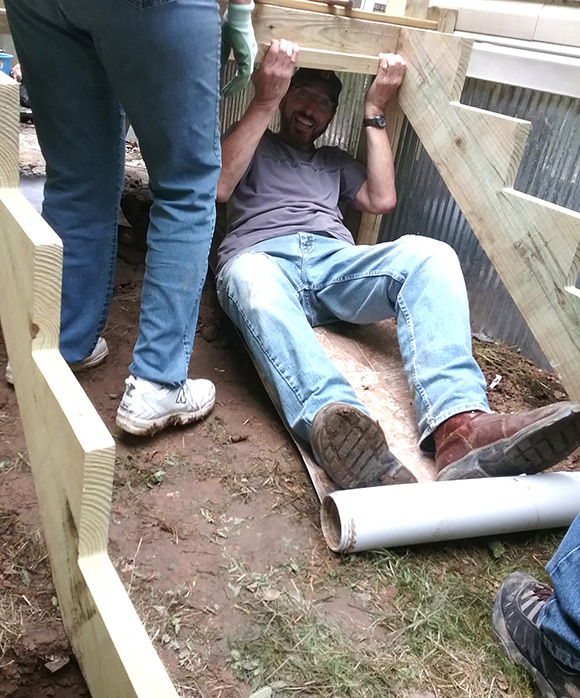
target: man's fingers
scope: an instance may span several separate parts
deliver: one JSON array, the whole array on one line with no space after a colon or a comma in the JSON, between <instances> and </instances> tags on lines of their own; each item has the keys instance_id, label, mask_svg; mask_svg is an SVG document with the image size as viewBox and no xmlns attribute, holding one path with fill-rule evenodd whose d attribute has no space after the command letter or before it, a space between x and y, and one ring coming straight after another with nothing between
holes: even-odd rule
<instances>
[{"instance_id":1,"label":"man's fingers","mask_svg":"<svg viewBox=\"0 0 580 698\"><path fill-rule=\"evenodd\" d=\"M278 41L279 46L275 61L284 65L290 61L295 63L299 49L298 45L294 42L282 38Z\"/></svg>"},{"instance_id":2,"label":"man's fingers","mask_svg":"<svg viewBox=\"0 0 580 698\"><path fill-rule=\"evenodd\" d=\"M377 72L377 78L382 82L400 82L404 74L406 66L403 58L399 54L385 53L379 53L379 66Z\"/></svg>"}]
</instances>

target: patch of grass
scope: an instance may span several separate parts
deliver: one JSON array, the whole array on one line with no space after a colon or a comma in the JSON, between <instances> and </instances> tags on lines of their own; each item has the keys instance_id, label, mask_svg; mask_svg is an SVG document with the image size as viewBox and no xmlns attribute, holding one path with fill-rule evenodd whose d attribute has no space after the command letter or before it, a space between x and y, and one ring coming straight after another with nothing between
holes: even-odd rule
<instances>
[{"instance_id":1,"label":"patch of grass","mask_svg":"<svg viewBox=\"0 0 580 698\"><path fill-rule=\"evenodd\" d=\"M544 579L543 567L560 542L557 534L524 534L499 541L485 540L466 543L425 546L408 551L380 551L343 558L332 557L321 549L308 565L291 563L261 575L252 574L239 563L229 562L230 588L252 624L243 634L230 639L230 668L238 678L255 686L274 685L277 696L339 696L343 698L383 697L406 698L416 692L443 698L529 698L532 694L527 676L504 657L492 638L490 618L494 596L501 580L517 568ZM327 602L338 599L367 619L364 624L345 623Z\"/></svg>"},{"instance_id":2,"label":"patch of grass","mask_svg":"<svg viewBox=\"0 0 580 698\"><path fill-rule=\"evenodd\" d=\"M0 657L4 655L8 649L18 641L23 631L23 622L21 606L15 602L13 597L4 595L0 597Z\"/></svg>"}]
</instances>

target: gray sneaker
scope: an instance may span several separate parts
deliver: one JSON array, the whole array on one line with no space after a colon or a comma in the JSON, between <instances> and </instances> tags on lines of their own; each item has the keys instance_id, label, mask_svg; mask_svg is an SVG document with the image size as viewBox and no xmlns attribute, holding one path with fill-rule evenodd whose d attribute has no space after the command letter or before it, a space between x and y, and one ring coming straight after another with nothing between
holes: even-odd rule
<instances>
[{"instance_id":1,"label":"gray sneaker","mask_svg":"<svg viewBox=\"0 0 580 698\"><path fill-rule=\"evenodd\" d=\"M215 386L211 381L204 379L189 379L181 386L173 388L130 375L126 380L126 389L116 415L116 423L122 430L135 435L150 435L171 425L185 425L202 419L213 409L215 402Z\"/></svg>"},{"instance_id":2,"label":"gray sneaker","mask_svg":"<svg viewBox=\"0 0 580 698\"><path fill-rule=\"evenodd\" d=\"M506 655L515 663L523 667L529 674L537 689L537 694L543 698L580 698L580 674L565 666L556 659L542 643L537 622L541 610L553 591L528 574L520 572L516 572L509 575L503 582L498 591L494 604L492 616L492 633Z\"/></svg>"},{"instance_id":3,"label":"gray sneaker","mask_svg":"<svg viewBox=\"0 0 580 698\"><path fill-rule=\"evenodd\" d=\"M389 449L383 430L377 422L356 407L342 402L332 402L321 408L314 417L311 428L311 444L318 462L334 482L344 489L373 486L409 483L417 483L416 478L396 457Z\"/></svg>"},{"instance_id":4,"label":"gray sneaker","mask_svg":"<svg viewBox=\"0 0 580 698\"><path fill-rule=\"evenodd\" d=\"M108 345L105 339L101 335L98 339L94 349L89 356L82 360L81 361L69 364L72 371L76 373L96 366L102 363L109 353ZM6 382L12 385L14 383L12 370L10 364L6 364L5 375Z\"/></svg>"}]
</instances>

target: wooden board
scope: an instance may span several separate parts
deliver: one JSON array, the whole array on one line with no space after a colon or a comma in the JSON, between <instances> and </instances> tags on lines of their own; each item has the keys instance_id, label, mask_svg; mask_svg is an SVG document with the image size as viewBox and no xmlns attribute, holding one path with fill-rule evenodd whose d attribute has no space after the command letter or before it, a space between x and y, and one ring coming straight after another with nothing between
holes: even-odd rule
<instances>
[{"instance_id":1,"label":"wooden board","mask_svg":"<svg viewBox=\"0 0 580 698\"><path fill-rule=\"evenodd\" d=\"M377 24L391 24L428 29L437 29L437 21L425 18L427 14L427 3L423 0L396 0L393 12L388 15L329 5L321 2L311 2L307 0L257 0L257 12L254 24L260 24L263 20L259 10L263 5L268 4L287 9L297 9L307 11L312 15L319 14L325 15L327 19L331 17L346 19L351 21L362 20L370 20ZM417 12L416 16L412 15L415 10Z\"/></svg>"},{"instance_id":2,"label":"wooden board","mask_svg":"<svg viewBox=\"0 0 580 698\"><path fill-rule=\"evenodd\" d=\"M143 627L106 552L115 454L114 441L59 352L59 331L62 255L62 242L18 191L18 86L0 78L0 183L0 322L15 381L15 388L59 604L67 634L93 698L177 698L177 694Z\"/></svg>"},{"instance_id":3,"label":"wooden board","mask_svg":"<svg viewBox=\"0 0 580 698\"><path fill-rule=\"evenodd\" d=\"M332 52L334 60L342 61L345 57L354 54L366 54L375 59L379 52L392 52L396 50L399 38L400 27L367 20L351 19L346 17L279 7L263 4L258 4L254 14L254 23L256 38L263 51L273 39L287 38L299 43L302 50L315 49L314 62L314 66L321 67L317 62L322 59L321 54L327 51ZM363 34L366 38L364 48L360 47L359 40ZM359 72L373 72L375 68L358 68Z\"/></svg>"},{"instance_id":4,"label":"wooden board","mask_svg":"<svg viewBox=\"0 0 580 698\"><path fill-rule=\"evenodd\" d=\"M400 104L530 328L573 400L580 402L580 295L573 283L580 271L580 214L515 191L513 187L529 126L526 122L458 104L467 66L469 47L454 36L401 28L399 49L408 64L407 74L399 95Z\"/></svg>"}]
</instances>

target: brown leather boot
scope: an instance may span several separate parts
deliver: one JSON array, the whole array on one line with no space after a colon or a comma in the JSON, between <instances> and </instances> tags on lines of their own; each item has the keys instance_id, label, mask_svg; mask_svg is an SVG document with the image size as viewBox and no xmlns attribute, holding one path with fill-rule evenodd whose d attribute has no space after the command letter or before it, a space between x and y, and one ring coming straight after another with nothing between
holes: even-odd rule
<instances>
[{"instance_id":1,"label":"brown leather boot","mask_svg":"<svg viewBox=\"0 0 580 698\"><path fill-rule=\"evenodd\" d=\"M321 408L314 417L311 428L311 444L318 462L335 483L344 489L394 484L417 483L416 478L396 457L389 449L383 430L377 422L356 407L342 402L332 402Z\"/></svg>"},{"instance_id":2,"label":"brown leather boot","mask_svg":"<svg viewBox=\"0 0 580 698\"><path fill-rule=\"evenodd\" d=\"M455 415L441 424L433 433L436 449L435 463L438 472L437 480L449 480L538 473L558 463L580 446L580 405L569 402L562 402L528 412L517 414L489 414L481 412L468 412Z\"/></svg>"}]
</instances>

